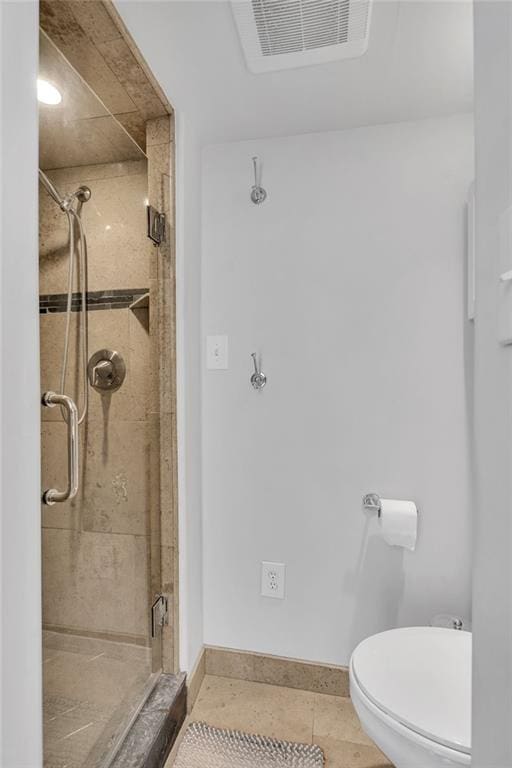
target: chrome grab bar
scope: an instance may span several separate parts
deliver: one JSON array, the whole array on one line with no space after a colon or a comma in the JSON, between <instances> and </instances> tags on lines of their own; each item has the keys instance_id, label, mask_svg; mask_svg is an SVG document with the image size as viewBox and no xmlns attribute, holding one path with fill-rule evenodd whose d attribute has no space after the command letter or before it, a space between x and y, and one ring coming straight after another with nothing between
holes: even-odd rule
<instances>
[{"instance_id":1,"label":"chrome grab bar","mask_svg":"<svg viewBox=\"0 0 512 768\"><path fill-rule=\"evenodd\" d=\"M78 409L72 398L66 395L48 391L42 395L42 404L47 407L63 406L67 413L67 423L68 429L67 433L68 453L68 482L66 490L62 491L52 488L44 491L42 498L44 504L48 505L52 505L58 502L63 502L76 496L78 490L79 476L79 452L78 429Z\"/></svg>"}]
</instances>

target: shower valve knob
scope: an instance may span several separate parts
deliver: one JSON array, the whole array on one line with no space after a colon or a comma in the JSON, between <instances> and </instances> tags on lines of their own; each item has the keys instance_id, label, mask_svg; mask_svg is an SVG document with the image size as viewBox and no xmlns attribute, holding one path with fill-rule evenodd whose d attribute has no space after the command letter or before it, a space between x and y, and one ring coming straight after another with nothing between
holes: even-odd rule
<instances>
[{"instance_id":1,"label":"shower valve knob","mask_svg":"<svg viewBox=\"0 0 512 768\"><path fill-rule=\"evenodd\" d=\"M114 377L114 368L111 361L103 360L94 366L94 384L101 387L103 385L110 387Z\"/></svg>"},{"instance_id":2,"label":"shower valve knob","mask_svg":"<svg viewBox=\"0 0 512 768\"><path fill-rule=\"evenodd\" d=\"M93 354L88 363L88 374L90 385L95 389L101 393L106 392L115 392L122 384L126 374L126 367L122 356L116 351L103 349Z\"/></svg>"}]
</instances>

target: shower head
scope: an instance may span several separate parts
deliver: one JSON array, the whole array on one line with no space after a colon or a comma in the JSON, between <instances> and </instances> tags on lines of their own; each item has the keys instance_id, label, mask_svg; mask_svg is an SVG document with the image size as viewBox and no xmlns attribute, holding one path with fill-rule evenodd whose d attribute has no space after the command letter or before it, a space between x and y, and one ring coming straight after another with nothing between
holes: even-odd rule
<instances>
[{"instance_id":1,"label":"shower head","mask_svg":"<svg viewBox=\"0 0 512 768\"><path fill-rule=\"evenodd\" d=\"M39 178L41 182L54 201L58 204L62 211L66 212L70 209L74 199L78 200L80 206L91 198L91 191L89 187L82 185L73 193L63 197L45 173L39 168Z\"/></svg>"}]
</instances>

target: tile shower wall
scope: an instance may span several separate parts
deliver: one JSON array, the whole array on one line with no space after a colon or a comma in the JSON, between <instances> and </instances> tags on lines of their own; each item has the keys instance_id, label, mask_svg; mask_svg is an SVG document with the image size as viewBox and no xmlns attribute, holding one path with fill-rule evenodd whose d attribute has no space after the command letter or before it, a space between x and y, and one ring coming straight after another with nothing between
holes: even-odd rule
<instances>
[{"instance_id":1,"label":"tile shower wall","mask_svg":"<svg viewBox=\"0 0 512 768\"><path fill-rule=\"evenodd\" d=\"M149 308L132 311L126 307L89 312L89 355L100 348L115 348L123 355L127 368L126 380L118 392L103 397L93 390L89 391L89 412L82 434L82 484L78 495L74 501L42 509L43 539L43 614L45 626L60 630L104 635L141 643L148 643L148 603L150 536L150 447L154 428L149 417L150 371ZM92 189L91 200L82 208L89 249L89 291L148 288L154 275L154 250L146 237L147 166L145 160L118 164L64 169L48 173L61 191L69 191L84 183ZM64 293L67 283L67 219L44 191L40 196L40 293L44 295ZM42 409L42 476L45 487L65 484L66 462L65 426L57 410ZM65 312L41 314L41 390L58 389L66 318ZM72 313L69 384L82 397L82 385L76 375L79 312Z\"/></svg>"},{"instance_id":2,"label":"tile shower wall","mask_svg":"<svg viewBox=\"0 0 512 768\"><path fill-rule=\"evenodd\" d=\"M158 480L158 488L153 483L153 492L156 496L153 505L154 529L160 531L160 537L152 536L152 577L159 579L159 587L169 598L169 622L162 629L162 668L167 671L179 670L177 634L178 620L178 568L177 545L178 532L177 517L178 504L177 491L176 375L175 288L175 252L174 223L175 217L174 182L174 120L168 115L147 122L148 188L150 204L166 214L166 240L155 252L157 269L150 281L150 301L152 309L150 321L152 359L159 361L155 372L158 382L152 389L150 400L150 417L153 427L152 450L155 455L155 476Z\"/></svg>"},{"instance_id":3,"label":"tile shower wall","mask_svg":"<svg viewBox=\"0 0 512 768\"><path fill-rule=\"evenodd\" d=\"M83 217L86 227L90 255L88 289L92 291L114 288L142 287L148 284L151 252L151 245L145 237L146 227L147 173L144 160L57 170L48 174L63 191L73 191L79 184L86 184L93 192L91 200L83 206ZM56 204L46 194L41 196L40 221L40 294L63 293L67 285L67 267L66 248L67 234L66 219Z\"/></svg>"}]
</instances>

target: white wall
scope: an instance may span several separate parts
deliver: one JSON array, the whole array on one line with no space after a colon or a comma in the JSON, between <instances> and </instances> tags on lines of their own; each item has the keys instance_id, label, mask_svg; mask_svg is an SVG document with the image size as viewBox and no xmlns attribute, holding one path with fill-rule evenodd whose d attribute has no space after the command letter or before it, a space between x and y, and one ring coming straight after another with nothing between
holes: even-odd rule
<instances>
[{"instance_id":1,"label":"white wall","mask_svg":"<svg viewBox=\"0 0 512 768\"><path fill-rule=\"evenodd\" d=\"M1 353L0 398L1 441L0 445L1 501L0 536L0 610L1 632L0 765L6 768L37 768L42 765L41 648L40 484L38 295L37 204L38 120L36 94L38 58L38 5L34 2L0 2L1 137L0 204L1 214L0 338Z\"/></svg>"},{"instance_id":2,"label":"white wall","mask_svg":"<svg viewBox=\"0 0 512 768\"><path fill-rule=\"evenodd\" d=\"M172 50L169 46L170 31L166 23L170 3L117 0L116 7L153 73L176 111L177 187L176 211L177 251L177 339L179 534L179 578L180 668L191 671L203 645L201 466L200 334L200 238L201 218L199 126L184 102L188 72L172 67Z\"/></svg>"},{"instance_id":3,"label":"white wall","mask_svg":"<svg viewBox=\"0 0 512 768\"><path fill-rule=\"evenodd\" d=\"M203 639L201 476L200 328L200 238L201 218L199 125L191 115L186 99L189 70L173 66L172 28L167 25L171 3L129 0L115 0L116 7L157 80L176 111L176 139L177 161L176 181L177 285L177 359L178 423L179 545L179 578L180 668L191 671L201 650Z\"/></svg>"},{"instance_id":4,"label":"white wall","mask_svg":"<svg viewBox=\"0 0 512 768\"><path fill-rule=\"evenodd\" d=\"M203 474L205 643L346 665L353 647L363 636L397 625L426 623L438 612L470 613L470 535L464 357L464 202L473 173L472 117L461 115L453 118L207 147L203 159L203 334L229 334L229 370L203 373ZM361 495L367 491L416 500L421 511L419 542L414 555L385 545L361 510ZM259 597L261 560L284 561L287 566L287 593L284 601ZM268 201L259 208L250 203L251 155L262 156ZM269 384L258 394L249 385L252 351L260 353Z\"/></svg>"},{"instance_id":5,"label":"white wall","mask_svg":"<svg viewBox=\"0 0 512 768\"><path fill-rule=\"evenodd\" d=\"M201 211L200 206L200 149L192 126L183 115L178 114L176 127L177 143L177 294L178 426L179 521L179 565L180 665L183 670L191 671L201 651L203 643L202 537L201 436L200 343L200 293L201 289L200 256Z\"/></svg>"},{"instance_id":6,"label":"white wall","mask_svg":"<svg viewBox=\"0 0 512 768\"><path fill-rule=\"evenodd\" d=\"M512 255L508 247L500 264L499 228L501 215L508 207L510 228L512 199L512 105L511 100L512 4L502 2L476 2L475 7L475 105L477 233L477 320L475 330L475 426L477 453L476 491L477 499L474 527L474 564L473 745L472 765L476 768L499 768L512 765L512 731L510 724L512 693L512 522L511 512L512 479L512 347L500 347L497 340L499 302L497 290L499 273L512 267Z\"/></svg>"}]
</instances>

